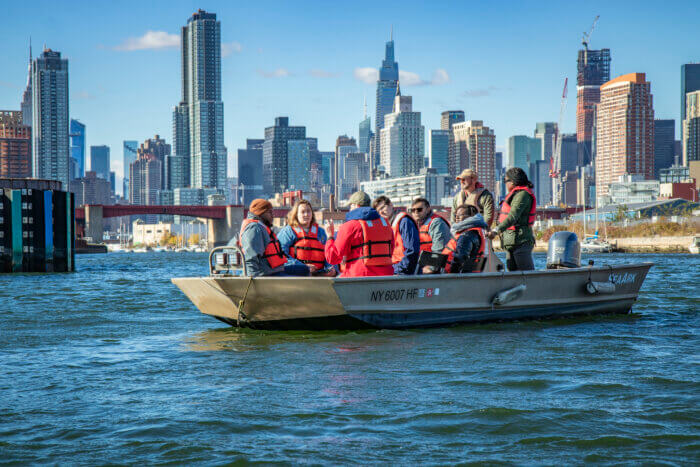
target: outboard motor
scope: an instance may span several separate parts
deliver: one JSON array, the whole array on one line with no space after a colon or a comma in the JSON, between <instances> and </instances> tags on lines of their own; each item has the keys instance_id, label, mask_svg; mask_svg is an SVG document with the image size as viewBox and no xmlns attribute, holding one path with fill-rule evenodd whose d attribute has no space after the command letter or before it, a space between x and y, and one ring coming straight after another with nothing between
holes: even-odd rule
<instances>
[{"instance_id":1,"label":"outboard motor","mask_svg":"<svg viewBox=\"0 0 700 467\"><path fill-rule=\"evenodd\" d=\"M572 268L579 268L581 259L580 244L575 233L566 231L560 231L553 234L548 243L548 248L546 269Z\"/></svg>"}]
</instances>

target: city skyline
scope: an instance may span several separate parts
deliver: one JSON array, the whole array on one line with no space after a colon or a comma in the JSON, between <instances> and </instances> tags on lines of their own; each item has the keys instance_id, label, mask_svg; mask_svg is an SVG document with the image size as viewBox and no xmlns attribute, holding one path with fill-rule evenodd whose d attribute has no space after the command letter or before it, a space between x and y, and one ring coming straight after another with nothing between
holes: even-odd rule
<instances>
[{"instance_id":1,"label":"city skyline","mask_svg":"<svg viewBox=\"0 0 700 467\"><path fill-rule=\"evenodd\" d=\"M414 99L414 109L421 112L426 131L438 128L442 110L465 109L467 119L479 119L495 130L497 150L504 150L508 136L533 133L536 121L557 121L560 89L564 78L574 79L581 32L588 29L596 13L602 16L591 39L590 49L611 48L613 78L629 72L646 72L653 89L656 118L678 120L678 96L681 64L699 60L700 54L690 46L700 34L683 12L690 2L675 2L654 14L654 4L647 4L643 15L615 5L595 4L575 9L552 5L549 12L558 20L550 22L537 17L524 6L515 5L495 18L488 15L498 9L492 5L485 10L483 24L475 24L466 38L454 38L439 30L455 23L454 14L438 17L434 7L415 5L402 12L391 6L374 6L378 14L358 26L352 23L353 13L341 20L333 12L341 7L326 6L304 21L334 26L309 32L287 29L274 33L269 32L293 9L283 4L265 10L270 24L248 24L240 18L257 11L256 7L176 2L173 6L162 4L117 8L109 6L98 9L83 3L86 16L93 20L85 34L71 34L70 17L49 4L10 5L6 17L15 19L1 34L5 43L14 45L4 54L0 90L0 108L18 109L26 78L29 35L34 37L35 52L39 43L60 51L71 62L70 116L89 126L86 146L107 144L115 154L120 152L123 140L142 140L159 132L171 143L172 107L179 97L179 26L200 7L215 13L222 24L222 99L225 103L225 143L229 153L228 166L231 177L237 173L234 151L245 146L246 138L262 138L265 127L277 116L287 116L319 140L319 150L332 149L336 137L342 133L357 137L357 126L363 116L363 98L376 90L376 72L394 24L395 60L401 64L401 84ZM652 24L669 32L641 44L638 35L620 33ZM575 97L570 91L563 133L575 132ZM516 42L513 35L523 34L523 23L533 24L548 24L547 33L533 29ZM534 48L548 53L525 57L524 50ZM480 48L463 47L477 37L482 38ZM121 162L116 157L111 168L122 176ZM276 43L281 34L287 34L284 44ZM119 22L121 16L129 14L129 23ZM158 73L142 72L146 65ZM175 45L169 42L173 35L178 37ZM679 135L680 122L676 124L676 139Z\"/></svg>"}]
</instances>

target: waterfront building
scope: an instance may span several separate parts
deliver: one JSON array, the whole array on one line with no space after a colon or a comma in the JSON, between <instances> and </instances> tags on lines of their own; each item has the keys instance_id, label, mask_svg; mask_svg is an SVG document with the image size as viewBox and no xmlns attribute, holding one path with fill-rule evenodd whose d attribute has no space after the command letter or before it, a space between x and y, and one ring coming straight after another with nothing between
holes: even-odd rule
<instances>
[{"instance_id":1,"label":"waterfront building","mask_svg":"<svg viewBox=\"0 0 700 467\"><path fill-rule=\"evenodd\" d=\"M98 177L109 180L110 164L110 148L104 144L99 146L90 146L90 159L89 170L96 173Z\"/></svg>"},{"instance_id":2,"label":"waterfront building","mask_svg":"<svg viewBox=\"0 0 700 467\"><path fill-rule=\"evenodd\" d=\"M28 178L32 176L31 159L31 126L24 124L23 115L21 111L0 111L0 178Z\"/></svg>"},{"instance_id":3,"label":"waterfront building","mask_svg":"<svg viewBox=\"0 0 700 467\"><path fill-rule=\"evenodd\" d=\"M683 141L682 139L683 150L683 165L689 166L692 161L700 161L700 90L689 92L687 96L687 107L682 129Z\"/></svg>"},{"instance_id":4,"label":"waterfront building","mask_svg":"<svg viewBox=\"0 0 700 467\"><path fill-rule=\"evenodd\" d=\"M600 101L600 86L610 80L610 68L611 58L610 49L605 48L600 50L590 50L586 47L578 51L577 70L577 96L576 119L576 130L579 154L578 165L586 165L590 163L592 158L592 143L596 106Z\"/></svg>"},{"instance_id":5,"label":"waterfront building","mask_svg":"<svg viewBox=\"0 0 700 467\"><path fill-rule=\"evenodd\" d=\"M356 141L355 139L346 135L341 135L336 139L334 168L335 172L334 174L333 185L337 201L338 200L342 199L342 182L345 176L344 170L345 168L345 159L348 154L358 152Z\"/></svg>"},{"instance_id":6,"label":"waterfront building","mask_svg":"<svg viewBox=\"0 0 700 467\"><path fill-rule=\"evenodd\" d=\"M172 152L168 162L168 172L174 175L166 178L166 184L173 189L177 187L189 187L191 171L190 166L190 140L189 117L188 105L182 101L173 111L173 143Z\"/></svg>"},{"instance_id":7,"label":"waterfront building","mask_svg":"<svg viewBox=\"0 0 700 467\"><path fill-rule=\"evenodd\" d=\"M200 9L191 16L181 31L181 54L182 98L180 103L173 112L174 141L176 141L176 153L171 165L174 173L184 172L189 164L189 185L198 188L208 187L225 188L227 174L227 150L224 144L224 110L221 94L221 41L220 22L216 20L216 15ZM187 161L181 159L187 153Z\"/></svg>"},{"instance_id":8,"label":"waterfront building","mask_svg":"<svg viewBox=\"0 0 700 467\"><path fill-rule=\"evenodd\" d=\"M469 167L477 172L479 180L489 191L493 192L496 186L495 169L495 135L494 130L484 125L482 120L471 120L453 125L454 138L456 145L465 147L468 154Z\"/></svg>"},{"instance_id":9,"label":"waterfront building","mask_svg":"<svg viewBox=\"0 0 700 467\"><path fill-rule=\"evenodd\" d=\"M70 184L70 191L75 194L75 206L92 205L111 205L110 181L98 176L97 172L91 171L86 171L85 176L71 181Z\"/></svg>"},{"instance_id":10,"label":"waterfront building","mask_svg":"<svg viewBox=\"0 0 700 467\"><path fill-rule=\"evenodd\" d=\"M625 174L639 175L646 179L654 179L654 116L653 103L650 85L644 73L631 73L616 78L601 86L600 103L597 109L596 132L596 191L598 197L607 195L609 185Z\"/></svg>"},{"instance_id":11,"label":"waterfront building","mask_svg":"<svg viewBox=\"0 0 700 467\"><path fill-rule=\"evenodd\" d=\"M441 113L441 130L445 130L449 132L448 159L448 174L453 178L460 174L468 165L468 155L465 150L460 150L455 143L454 136L452 129L454 125L465 121L465 113L461 110L449 110Z\"/></svg>"},{"instance_id":12,"label":"waterfront building","mask_svg":"<svg viewBox=\"0 0 700 467\"><path fill-rule=\"evenodd\" d=\"M444 174L438 174L436 170L432 168L424 168L417 174L401 177L394 177L361 182L361 190L365 191L373 200L380 195L384 195L390 198L395 206L410 206L411 202L417 197L422 197L427 198L431 205L439 205L442 199L451 195L450 188L452 184L449 176Z\"/></svg>"},{"instance_id":13,"label":"waterfront building","mask_svg":"<svg viewBox=\"0 0 700 467\"><path fill-rule=\"evenodd\" d=\"M385 126L385 116L393 112L394 99L397 93L399 74L399 64L395 61L394 52L393 30L389 40L385 45L385 57L379 70L379 80L377 81L376 98L375 129L374 135L375 139L381 139L381 131ZM372 168L377 167L381 162L380 147L381 143L375 143L372 155Z\"/></svg>"},{"instance_id":14,"label":"waterfront building","mask_svg":"<svg viewBox=\"0 0 700 467\"><path fill-rule=\"evenodd\" d=\"M288 147L287 142L290 140L301 140L306 138L306 128L302 126L290 127L288 117L276 117L274 126L265 128L265 139L263 145L263 191L268 196L286 191L288 184Z\"/></svg>"},{"instance_id":15,"label":"waterfront building","mask_svg":"<svg viewBox=\"0 0 700 467\"><path fill-rule=\"evenodd\" d=\"M130 164L129 177L129 200L130 204L139 205L156 205L158 191L162 189L162 162L153 154L149 152L142 152L140 147L137 160Z\"/></svg>"},{"instance_id":16,"label":"waterfront building","mask_svg":"<svg viewBox=\"0 0 700 467\"><path fill-rule=\"evenodd\" d=\"M32 98L32 169L34 178L54 180L61 181L64 187L69 187L69 97L68 74L68 59L61 59L61 53L50 49L45 49L40 56L32 62L31 78Z\"/></svg>"},{"instance_id":17,"label":"waterfront building","mask_svg":"<svg viewBox=\"0 0 700 467\"><path fill-rule=\"evenodd\" d=\"M252 200L263 196L263 149L264 139L246 139L246 149L238 149L237 154L238 182L237 180L239 195L235 203L246 205Z\"/></svg>"},{"instance_id":18,"label":"waterfront building","mask_svg":"<svg viewBox=\"0 0 700 467\"><path fill-rule=\"evenodd\" d=\"M506 168L518 167L522 169L527 173L529 170L529 164L535 161L542 159L541 154L542 146L540 140L523 135L516 135L508 138L507 145L507 155Z\"/></svg>"},{"instance_id":19,"label":"waterfront building","mask_svg":"<svg viewBox=\"0 0 700 467\"><path fill-rule=\"evenodd\" d=\"M74 162L77 168L74 178L80 178L84 176L86 164L86 125L75 119L71 119L70 122L69 134L70 142L70 156Z\"/></svg>"},{"instance_id":20,"label":"waterfront building","mask_svg":"<svg viewBox=\"0 0 700 467\"><path fill-rule=\"evenodd\" d=\"M680 110L681 120L682 123L686 119L687 115L687 98L688 94L696 91L700 91L700 63L681 64Z\"/></svg>"},{"instance_id":21,"label":"waterfront building","mask_svg":"<svg viewBox=\"0 0 700 467\"><path fill-rule=\"evenodd\" d=\"M425 140L425 128L421 124L421 113L412 111L412 97L401 95L400 87L397 87L394 102L393 112L386 115L384 126L380 132L380 164L383 168L385 173L392 177L401 177L418 173L424 166Z\"/></svg>"},{"instance_id":22,"label":"waterfront building","mask_svg":"<svg viewBox=\"0 0 700 467\"><path fill-rule=\"evenodd\" d=\"M157 189L169 188L166 185L166 181L170 175L170 174L166 172L166 166L168 159L171 154L171 145L166 143L165 139L156 134L153 138L146 139L139 147L137 150L137 159L148 155L152 156L159 161L161 170L160 179L161 184ZM174 173L172 179L177 180L177 174L171 166L169 170Z\"/></svg>"},{"instance_id":23,"label":"waterfront building","mask_svg":"<svg viewBox=\"0 0 700 467\"><path fill-rule=\"evenodd\" d=\"M671 119L654 119L654 174L652 178L659 179L660 170L665 169L672 166L674 162L675 152L675 120Z\"/></svg>"},{"instance_id":24,"label":"waterfront building","mask_svg":"<svg viewBox=\"0 0 700 467\"><path fill-rule=\"evenodd\" d=\"M430 130L429 137L429 147L428 166L437 170L438 174L449 174L449 166L448 162L449 156L450 136L451 132L448 130Z\"/></svg>"},{"instance_id":25,"label":"waterfront building","mask_svg":"<svg viewBox=\"0 0 700 467\"><path fill-rule=\"evenodd\" d=\"M576 171L578 164L578 151L577 134L561 134L561 157L560 172L562 175L569 171Z\"/></svg>"},{"instance_id":26,"label":"waterfront building","mask_svg":"<svg viewBox=\"0 0 700 467\"><path fill-rule=\"evenodd\" d=\"M129 194L129 168L131 164L135 161L137 157L138 143L136 140L124 140L123 143L123 169L124 173L123 180L123 187L122 196L128 200Z\"/></svg>"},{"instance_id":27,"label":"waterfront building","mask_svg":"<svg viewBox=\"0 0 700 467\"><path fill-rule=\"evenodd\" d=\"M291 191L295 190L310 191L311 183L311 176L310 172L312 163L318 164L320 156L317 149L318 145L316 138L308 138L301 140L290 140L287 142L288 146L288 172L287 176L288 182L287 188Z\"/></svg>"},{"instance_id":28,"label":"waterfront building","mask_svg":"<svg viewBox=\"0 0 700 467\"><path fill-rule=\"evenodd\" d=\"M659 197L660 189L660 184L659 180L653 180L645 179L644 175L628 175L620 175L616 180L611 182L607 185L605 194L599 194L599 206L614 205L624 205L654 201Z\"/></svg>"},{"instance_id":29,"label":"waterfront building","mask_svg":"<svg viewBox=\"0 0 700 467\"><path fill-rule=\"evenodd\" d=\"M558 124L554 122L538 122L533 136L541 142L541 156L542 160L549 161L553 158L556 146L558 131Z\"/></svg>"},{"instance_id":30,"label":"waterfront building","mask_svg":"<svg viewBox=\"0 0 700 467\"><path fill-rule=\"evenodd\" d=\"M536 160L538 161L531 162L528 177L534 186L533 190L535 193L538 207L552 204L552 180L549 175L550 164L548 160Z\"/></svg>"}]
</instances>

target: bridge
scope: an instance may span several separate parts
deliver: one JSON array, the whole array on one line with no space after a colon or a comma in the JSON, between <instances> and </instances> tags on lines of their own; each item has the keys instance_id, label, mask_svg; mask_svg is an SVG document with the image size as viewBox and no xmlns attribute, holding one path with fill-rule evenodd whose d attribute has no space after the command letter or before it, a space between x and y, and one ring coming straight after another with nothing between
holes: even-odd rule
<instances>
[{"instance_id":1,"label":"bridge","mask_svg":"<svg viewBox=\"0 0 700 467\"><path fill-rule=\"evenodd\" d=\"M75 220L85 222L85 235L98 242L102 237L104 228L103 219L107 218L136 215L175 215L207 219L209 247L224 245L235 235L239 232L240 226L248 211L243 205L236 205L200 206L196 205L175 206L167 205L86 205L82 207L75 208ZM279 218L285 217L290 208L275 208L272 217Z\"/></svg>"}]
</instances>

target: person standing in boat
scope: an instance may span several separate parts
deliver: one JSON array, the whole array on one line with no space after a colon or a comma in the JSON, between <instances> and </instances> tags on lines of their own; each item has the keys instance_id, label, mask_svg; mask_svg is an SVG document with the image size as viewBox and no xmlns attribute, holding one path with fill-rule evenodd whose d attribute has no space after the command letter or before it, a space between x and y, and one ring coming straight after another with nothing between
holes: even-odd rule
<instances>
[{"instance_id":1,"label":"person standing in boat","mask_svg":"<svg viewBox=\"0 0 700 467\"><path fill-rule=\"evenodd\" d=\"M271 203L264 199L255 199L250 204L247 218L243 221L237 243L244 256L247 275L251 277L266 276L283 276L290 275L309 276L309 268L304 265L295 265L285 266L288 260L272 228L273 219ZM229 243L236 243L234 238Z\"/></svg>"},{"instance_id":2,"label":"person standing in boat","mask_svg":"<svg viewBox=\"0 0 700 467\"><path fill-rule=\"evenodd\" d=\"M448 256L445 273L458 273L481 272L486 259L490 253L489 241L486 237L488 227L478 209L472 205L462 205L455 209L455 222L451 228L452 238L441 253Z\"/></svg>"},{"instance_id":3,"label":"person standing in boat","mask_svg":"<svg viewBox=\"0 0 700 467\"><path fill-rule=\"evenodd\" d=\"M394 249L392 255L392 262L395 275L414 275L420 251L420 244L418 227L413 218L406 213L396 210L388 197L382 195L378 197L373 201L372 206L385 220L391 224L394 237Z\"/></svg>"},{"instance_id":4,"label":"person standing in boat","mask_svg":"<svg viewBox=\"0 0 700 467\"><path fill-rule=\"evenodd\" d=\"M427 199L423 198L416 198L413 202L410 210L411 214L419 227L420 250L438 253L441 253L451 238L450 225L448 221L441 216L433 212ZM441 272L430 266L424 266L422 270L423 274L431 274Z\"/></svg>"},{"instance_id":5,"label":"person standing in boat","mask_svg":"<svg viewBox=\"0 0 700 467\"><path fill-rule=\"evenodd\" d=\"M392 254L394 247L393 233L390 224L378 214L376 210L370 207L371 200L365 192L357 191L350 198L350 210L346 215L346 221L341 225L334 239L335 229L332 221L327 221L325 225L329 237L325 245L325 257L327 262L333 265L338 265L345 259L345 269L341 277L388 276L393 275Z\"/></svg>"},{"instance_id":6,"label":"person standing in boat","mask_svg":"<svg viewBox=\"0 0 700 467\"><path fill-rule=\"evenodd\" d=\"M522 168L514 167L507 170L504 180L508 193L501 207L498 224L489 234L489 238L493 239L496 235L501 235L502 248L506 251L507 267L509 271L524 270L534 270L532 252L535 244L535 240L532 229L535 220L536 208L536 197L532 190L533 186Z\"/></svg>"},{"instance_id":7,"label":"person standing in boat","mask_svg":"<svg viewBox=\"0 0 700 467\"><path fill-rule=\"evenodd\" d=\"M460 181L461 190L454 196L450 222L455 223L456 211L458 207L465 204L475 206L482 215L486 223L489 227L493 224L495 213L493 196L478 180L477 172L471 169L465 169L456 179Z\"/></svg>"},{"instance_id":8,"label":"person standing in boat","mask_svg":"<svg viewBox=\"0 0 700 467\"><path fill-rule=\"evenodd\" d=\"M294 205L288 215L287 221L288 225L279 232L278 236L283 252L290 258L287 264L306 265L312 276L323 276L332 277L336 275L336 269L325 261L324 246L327 240L326 231L316 223L312 206L308 200L300 199Z\"/></svg>"}]
</instances>

